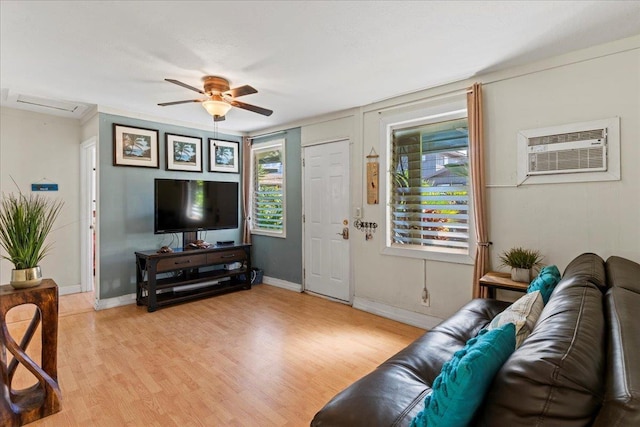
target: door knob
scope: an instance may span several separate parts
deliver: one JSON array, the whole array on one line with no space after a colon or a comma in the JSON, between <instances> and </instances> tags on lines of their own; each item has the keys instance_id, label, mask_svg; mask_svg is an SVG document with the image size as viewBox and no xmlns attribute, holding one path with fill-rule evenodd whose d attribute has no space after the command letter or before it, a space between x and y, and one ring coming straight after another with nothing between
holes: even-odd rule
<instances>
[{"instance_id":1,"label":"door knob","mask_svg":"<svg viewBox=\"0 0 640 427\"><path fill-rule=\"evenodd\" d=\"M335 233L342 236L344 240L348 240L349 238L349 231L348 227L344 227L341 233Z\"/></svg>"}]
</instances>

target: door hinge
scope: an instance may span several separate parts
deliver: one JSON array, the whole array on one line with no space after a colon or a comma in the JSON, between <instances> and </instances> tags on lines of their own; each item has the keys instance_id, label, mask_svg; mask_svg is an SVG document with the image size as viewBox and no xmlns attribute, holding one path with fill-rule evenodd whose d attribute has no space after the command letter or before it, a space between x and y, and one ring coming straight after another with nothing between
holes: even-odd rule
<instances>
[{"instance_id":1,"label":"door hinge","mask_svg":"<svg viewBox=\"0 0 640 427\"><path fill-rule=\"evenodd\" d=\"M302 217L302 222L305 223L306 217L305 219L305 214L303 214Z\"/></svg>"},{"instance_id":2,"label":"door hinge","mask_svg":"<svg viewBox=\"0 0 640 427\"><path fill-rule=\"evenodd\" d=\"M302 161L302 166L305 167L305 159L303 156Z\"/></svg>"}]
</instances>

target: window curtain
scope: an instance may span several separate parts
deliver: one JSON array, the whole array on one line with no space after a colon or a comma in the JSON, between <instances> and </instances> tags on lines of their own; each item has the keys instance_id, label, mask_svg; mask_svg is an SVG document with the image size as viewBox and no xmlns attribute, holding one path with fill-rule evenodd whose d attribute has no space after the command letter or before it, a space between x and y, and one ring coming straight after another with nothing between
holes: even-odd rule
<instances>
[{"instance_id":1,"label":"window curtain","mask_svg":"<svg viewBox=\"0 0 640 427\"><path fill-rule=\"evenodd\" d=\"M471 182L473 194L473 208L477 244L475 258L473 281L473 298L484 298L488 296L487 289L480 287L479 280L489 269L489 247L491 243L488 237L486 214L486 204L485 183L483 121L481 84L476 83L467 91L467 102L469 133Z\"/></svg>"},{"instance_id":2,"label":"window curtain","mask_svg":"<svg viewBox=\"0 0 640 427\"><path fill-rule=\"evenodd\" d=\"M251 140L247 137L243 137L242 148L242 212L243 226L242 237L244 243L251 243L250 216L250 199L251 177L251 159L252 155L251 150Z\"/></svg>"}]
</instances>

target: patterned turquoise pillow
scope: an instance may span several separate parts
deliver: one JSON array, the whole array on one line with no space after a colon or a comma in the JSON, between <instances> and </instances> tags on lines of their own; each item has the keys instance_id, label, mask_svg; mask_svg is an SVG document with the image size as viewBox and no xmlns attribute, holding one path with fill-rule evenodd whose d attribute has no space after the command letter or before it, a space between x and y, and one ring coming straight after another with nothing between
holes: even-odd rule
<instances>
[{"instance_id":1,"label":"patterned turquoise pillow","mask_svg":"<svg viewBox=\"0 0 640 427\"><path fill-rule=\"evenodd\" d=\"M559 270L556 265L550 265L543 267L540 271L540 273L549 273L559 278L561 277L561 274Z\"/></svg>"},{"instance_id":2,"label":"patterned turquoise pillow","mask_svg":"<svg viewBox=\"0 0 640 427\"><path fill-rule=\"evenodd\" d=\"M492 330L482 329L478 335L467 342L464 348L455 353L451 360L445 363L440 373L433 382L432 393L425 398L425 408L412 420L411 427L459 427L467 426L472 419L476 410L481 404L494 376L515 349L515 327L513 323L508 323L500 327Z\"/></svg>"},{"instance_id":3,"label":"patterned turquoise pillow","mask_svg":"<svg viewBox=\"0 0 640 427\"><path fill-rule=\"evenodd\" d=\"M548 301L552 292L561 279L559 269L554 265L543 267L537 277L531 282L527 289L527 294L536 291L540 291L545 305Z\"/></svg>"}]
</instances>

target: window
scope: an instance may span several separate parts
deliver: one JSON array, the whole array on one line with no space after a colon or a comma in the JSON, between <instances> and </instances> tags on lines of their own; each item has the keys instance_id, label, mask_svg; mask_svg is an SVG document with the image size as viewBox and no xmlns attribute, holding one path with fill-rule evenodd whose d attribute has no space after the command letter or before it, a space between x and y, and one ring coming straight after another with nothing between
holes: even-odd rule
<instances>
[{"instance_id":1,"label":"window","mask_svg":"<svg viewBox=\"0 0 640 427\"><path fill-rule=\"evenodd\" d=\"M253 234L271 235L285 238L285 223L286 219L285 198L285 156L284 139L252 145L252 214L251 229Z\"/></svg>"},{"instance_id":2,"label":"window","mask_svg":"<svg viewBox=\"0 0 640 427\"><path fill-rule=\"evenodd\" d=\"M388 183L387 248L392 249L386 253L463 262L469 262L470 231L470 196L468 123L465 109L450 113L442 114L388 126L389 153L388 166ZM455 261L456 254L465 256Z\"/></svg>"}]
</instances>

